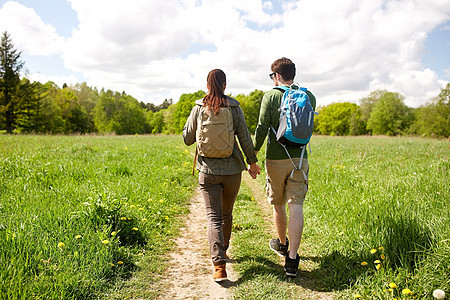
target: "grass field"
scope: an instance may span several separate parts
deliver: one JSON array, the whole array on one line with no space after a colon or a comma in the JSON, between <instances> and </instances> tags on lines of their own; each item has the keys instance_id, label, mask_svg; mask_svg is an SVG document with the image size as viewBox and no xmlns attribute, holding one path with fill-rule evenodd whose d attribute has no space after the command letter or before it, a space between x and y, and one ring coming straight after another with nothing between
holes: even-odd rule
<instances>
[{"instance_id":1,"label":"grass field","mask_svg":"<svg viewBox=\"0 0 450 300\"><path fill-rule=\"evenodd\" d=\"M364 299L433 299L431 293L437 288L450 292L450 217L449 142L444 140L408 138L366 137L319 137L312 139L312 153L309 158L310 168L309 191L304 205L305 225L302 243L299 251L304 269L299 279L289 280L285 278L281 267L266 249L260 251L253 245L262 245L267 248L268 235L254 229L260 227L261 219L257 213L247 213L237 203L236 212L244 215L243 219L236 218L235 222L245 222L247 230L237 231L238 256L243 257L240 273L246 283L238 287L237 291L242 298L249 299L264 297L275 299L295 298L295 291L291 291L294 285L303 286L305 278L312 279L316 284L305 288L317 291L332 292L336 298L349 299L357 298ZM248 200L251 195L244 189L241 197ZM242 205L257 207L250 201L241 201ZM264 176L258 178L263 187ZM275 295L272 291L275 286L279 290ZM246 242L249 246L242 246Z\"/></svg>"},{"instance_id":2,"label":"grass field","mask_svg":"<svg viewBox=\"0 0 450 300\"><path fill-rule=\"evenodd\" d=\"M195 186L195 178L190 175L191 155L182 145L181 137L143 137L139 136L119 137L59 136L0 136L0 266L0 299L91 299L99 296L119 279L127 278L136 268L136 264L144 255L151 263L149 268L164 268L158 256L171 248L170 240L179 225L176 216L187 212L186 206Z\"/></svg>"},{"instance_id":3,"label":"grass field","mask_svg":"<svg viewBox=\"0 0 450 300\"><path fill-rule=\"evenodd\" d=\"M124 137L68 136L0 136L0 299L88 299L100 297L117 283L130 277L141 260L146 260L148 270L157 273L165 268L161 255L171 248L170 242L180 224L178 216L187 213L186 206L198 180L191 175L192 147L184 147L180 136L128 136ZM310 187L305 204L305 228L300 253L303 266L314 260L314 266L300 273L317 283L311 289L333 293L337 298L351 299L359 295L363 299L432 299L431 294L436 287L450 293L450 243L449 142L445 140L375 137L313 137L310 158ZM235 289L236 298L253 299L284 299L297 296L295 286L301 284L301 279L287 280L283 274L282 267L267 246L270 235L260 209L248 188L244 186L236 203L234 240L240 284ZM257 179L262 190L264 183L264 175Z\"/></svg>"}]
</instances>

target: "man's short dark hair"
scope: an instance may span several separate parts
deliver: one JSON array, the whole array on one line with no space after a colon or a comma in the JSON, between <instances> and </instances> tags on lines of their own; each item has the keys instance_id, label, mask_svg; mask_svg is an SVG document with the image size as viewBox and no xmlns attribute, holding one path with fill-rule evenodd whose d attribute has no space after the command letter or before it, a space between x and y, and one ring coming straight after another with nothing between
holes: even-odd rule
<instances>
[{"instance_id":1,"label":"man's short dark hair","mask_svg":"<svg viewBox=\"0 0 450 300\"><path fill-rule=\"evenodd\" d=\"M277 59L271 66L271 71L280 74L284 80L289 81L289 80L293 80L296 74L296 70L295 65L290 59L284 57Z\"/></svg>"}]
</instances>

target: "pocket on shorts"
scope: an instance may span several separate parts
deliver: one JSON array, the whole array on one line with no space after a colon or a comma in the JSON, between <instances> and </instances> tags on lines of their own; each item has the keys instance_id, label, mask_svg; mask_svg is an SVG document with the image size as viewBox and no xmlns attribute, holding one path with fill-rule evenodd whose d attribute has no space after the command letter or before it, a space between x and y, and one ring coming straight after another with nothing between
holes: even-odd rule
<instances>
[{"instance_id":1,"label":"pocket on shorts","mask_svg":"<svg viewBox=\"0 0 450 300\"><path fill-rule=\"evenodd\" d=\"M302 170L297 170L293 172L293 177L289 177L287 181L286 188L286 195L289 203L303 204L305 198L308 190L308 177L305 178L303 167L302 166Z\"/></svg>"}]
</instances>

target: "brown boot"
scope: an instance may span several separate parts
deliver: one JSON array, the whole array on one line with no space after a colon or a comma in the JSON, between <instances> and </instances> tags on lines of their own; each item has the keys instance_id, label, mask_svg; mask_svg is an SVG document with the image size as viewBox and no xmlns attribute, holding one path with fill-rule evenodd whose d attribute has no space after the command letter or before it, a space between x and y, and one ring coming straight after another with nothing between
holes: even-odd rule
<instances>
[{"instance_id":1,"label":"brown boot","mask_svg":"<svg viewBox=\"0 0 450 300\"><path fill-rule=\"evenodd\" d=\"M219 282L227 280L226 265L227 264L222 264L220 265L215 265L215 272L213 276L214 281Z\"/></svg>"}]
</instances>

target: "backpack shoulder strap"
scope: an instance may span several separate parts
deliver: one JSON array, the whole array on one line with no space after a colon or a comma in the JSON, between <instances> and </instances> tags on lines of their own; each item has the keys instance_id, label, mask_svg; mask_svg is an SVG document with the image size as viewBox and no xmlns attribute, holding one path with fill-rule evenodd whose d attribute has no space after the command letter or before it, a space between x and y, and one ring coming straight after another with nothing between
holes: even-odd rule
<instances>
[{"instance_id":1,"label":"backpack shoulder strap","mask_svg":"<svg viewBox=\"0 0 450 300\"><path fill-rule=\"evenodd\" d=\"M285 92L289 90L289 87L283 86L277 86L272 89L278 90L284 93Z\"/></svg>"}]
</instances>

